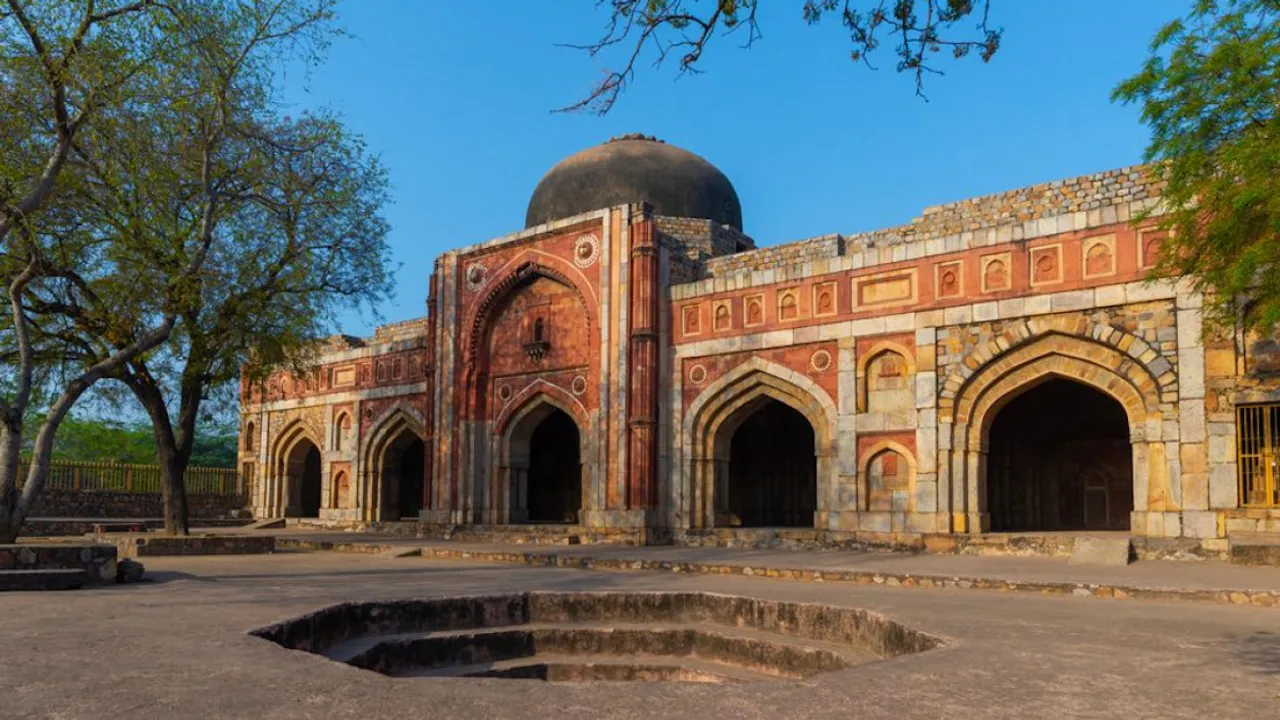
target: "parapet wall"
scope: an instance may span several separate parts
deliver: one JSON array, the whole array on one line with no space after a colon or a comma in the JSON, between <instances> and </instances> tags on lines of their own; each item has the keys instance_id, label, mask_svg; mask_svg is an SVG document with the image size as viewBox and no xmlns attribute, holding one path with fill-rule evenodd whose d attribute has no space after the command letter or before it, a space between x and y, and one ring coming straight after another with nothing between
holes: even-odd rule
<instances>
[{"instance_id":1,"label":"parapet wall","mask_svg":"<svg viewBox=\"0 0 1280 720\"><path fill-rule=\"evenodd\" d=\"M1165 183L1150 165L1139 165L1027 187L926 208L920 216L903 225L850 235L833 234L704 260L703 277L674 294L680 298L712 292L715 280L755 273L769 273L773 279L757 278L747 280L745 284L756 285L782 279L778 274L786 275L785 267L832 261L823 266L798 268L801 275L858 268L1073 231L1130 220L1134 213L1152 206Z\"/></svg>"}]
</instances>

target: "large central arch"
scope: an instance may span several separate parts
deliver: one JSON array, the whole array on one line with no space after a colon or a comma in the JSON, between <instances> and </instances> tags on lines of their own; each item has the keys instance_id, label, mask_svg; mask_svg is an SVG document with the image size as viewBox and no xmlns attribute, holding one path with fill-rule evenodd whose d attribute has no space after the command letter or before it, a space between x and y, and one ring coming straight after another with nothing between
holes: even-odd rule
<instances>
[{"instance_id":1,"label":"large central arch","mask_svg":"<svg viewBox=\"0 0 1280 720\"><path fill-rule=\"evenodd\" d=\"M1154 361L1139 340L1116 330L1084 328L1090 335L1081 337L1058 326L1069 322L1068 330L1077 330L1083 321L1071 317L1037 322L1035 327L1027 326L1007 351L988 352L972 374L949 377L939 404L940 433L949 440L950 450L944 451L940 470L950 480L943 485L940 507L949 507L953 515L952 526L956 531L983 532L991 530L989 454L991 427L1003 408L1020 396L1045 383L1063 379L1086 386L1114 400L1123 410L1131 456L1133 511L1147 511L1150 500L1165 496L1168 482L1162 433L1161 393L1174 379L1168 362L1158 356Z\"/></svg>"},{"instance_id":2,"label":"large central arch","mask_svg":"<svg viewBox=\"0 0 1280 720\"><path fill-rule=\"evenodd\" d=\"M741 518L735 520L730 502L732 481L733 439L739 429L755 414L775 402L796 413L808 423L813 435L813 520L802 523L808 527L819 527L823 513L835 509L835 489L838 483L834 436L836 409L828 394L808 377L759 358L751 358L712 383L695 398L685 413L682 437L686 470L685 505L692 528L705 528L741 524Z\"/></svg>"}]
</instances>

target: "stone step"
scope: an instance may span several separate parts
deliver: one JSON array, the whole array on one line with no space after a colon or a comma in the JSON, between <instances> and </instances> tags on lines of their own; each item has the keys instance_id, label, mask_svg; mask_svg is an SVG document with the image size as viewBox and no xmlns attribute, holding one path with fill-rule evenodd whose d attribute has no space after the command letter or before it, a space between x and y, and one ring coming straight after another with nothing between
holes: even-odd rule
<instances>
[{"instance_id":1,"label":"stone step","mask_svg":"<svg viewBox=\"0 0 1280 720\"><path fill-rule=\"evenodd\" d=\"M611 655L573 655L539 654L532 657L469 665L413 670L396 676L422 678L467 678L490 677L539 679L555 682L618 681L751 682L778 680L777 675L740 666L710 661L696 657L679 657L637 654L629 656Z\"/></svg>"},{"instance_id":2,"label":"stone step","mask_svg":"<svg viewBox=\"0 0 1280 720\"><path fill-rule=\"evenodd\" d=\"M1233 563L1258 566L1280 566L1280 540L1263 535L1235 534L1230 537L1229 559Z\"/></svg>"},{"instance_id":3,"label":"stone step","mask_svg":"<svg viewBox=\"0 0 1280 720\"><path fill-rule=\"evenodd\" d=\"M473 671L460 669L482 664L509 663L513 672L499 676L549 679L547 672L567 680L586 671L563 668L551 670L532 667L551 663L563 666L590 664L590 658L616 658L618 662L648 668L642 672L676 677L691 658L724 670L717 675L733 675L740 680L745 672L755 679L788 677L796 679L874 661L878 657L868 650L844 644L716 624L660 623L537 623L521 625L360 637L341 642L321 653L329 659L396 676L467 676ZM620 681L642 671L602 670L597 675L615 674ZM548 661L548 655L577 660ZM638 657L652 658L641 663L633 659ZM697 679L692 671L686 679Z\"/></svg>"},{"instance_id":4,"label":"stone step","mask_svg":"<svg viewBox=\"0 0 1280 720\"><path fill-rule=\"evenodd\" d=\"M90 579L87 571L82 568L55 568L46 569L0 570L0 591L38 591L76 589L85 585Z\"/></svg>"},{"instance_id":5,"label":"stone step","mask_svg":"<svg viewBox=\"0 0 1280 720\"><path fill-rule=\"evenodd\" d=\"M1070 565L1084 565L1127 566L1133 558L1133 551L1130 539L1125 537L1077 537L1069 561Z\"/></svg>"},{"instance_id":6,"label":"stone step","mask_svg":"<svg viewBox=\"0 0 1280 720\"><path fill-rule=\"evenodd\" d=\"M286 527L286 520L283 518L269 518L253 522L244 528L252 531L274 529L282 529Z\"/></svg>"}]
</instances>

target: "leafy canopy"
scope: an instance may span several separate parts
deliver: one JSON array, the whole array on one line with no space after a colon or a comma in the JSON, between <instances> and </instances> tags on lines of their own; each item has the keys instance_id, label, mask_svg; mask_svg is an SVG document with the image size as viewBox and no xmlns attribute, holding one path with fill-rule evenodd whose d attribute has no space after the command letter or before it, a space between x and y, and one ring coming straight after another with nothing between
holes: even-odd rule
<instances>
[{"instance_id":1,"label":"leafy canopy","mask_svg":"<svg viewBox=\"0 0 1280 720\"><path fill-rule=\"evenodd\" d=\"M1205 294L1208 319L1229 326L1242 319L1246 329L1267 331L1280 322L1280 3L1276 0L1198 0L1187 17L1166 24L1151 41L1150 56L1140 72L1119 84L1112 99L1141 105L1143 120L1153 132L1146 159L1157 163L1166 176L1161 224L1173 234L1163 245L1155 273L1166 276L1189 276Z\"/></svg>"}]
</instances>

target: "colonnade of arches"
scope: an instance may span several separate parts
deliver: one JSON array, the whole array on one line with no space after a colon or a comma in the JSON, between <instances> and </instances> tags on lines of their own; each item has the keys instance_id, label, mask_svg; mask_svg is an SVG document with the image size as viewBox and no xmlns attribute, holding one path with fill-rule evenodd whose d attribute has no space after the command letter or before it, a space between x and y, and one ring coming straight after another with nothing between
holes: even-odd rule
<instances>
[{"instance_id":1,"label":"colonnade of arches","mask_svg":"<svg viewBox=\"0 0 1280 720\"><path fill-rule=\"evenodd\" d=\"M262 502L271 517L321 518L323 511L352 511L363 520L380 521L415 520L425 503L426 448L420 423L405 411L397 410L382 420L362 446L359 459L360 475L353 478L348 460L334 465L326 485L323 446L313 430L301 422L295 422L278 434L271 450ZM341 451L351 422L344 416L335 419L328 450Z\"/></svg>"},{"instance_id":2,"label":"colonnade of arches","mask_svg":"<svg viewBox=\"0 0 1280 720\"><path fill-rule=\"evenodd\" d=\"M1049 326L983 356L977 370L948 385L940 399L938 433L946 436L928 481L937 483L936 512L968 518L953 529L964 531L1084 531L1129 530L1133 511L1146 509L1148 478L1156 478L1163 455L1159 406L1162 388L1172 382L1172 374L1158 376L1133 354L1120 349L1120 333L1068 334ZM905 513L917 511L915 452L893 441L870 442L856 454L856 484L838 470L836 409L828 393L806 376L754 357L710 384L683 409L678 449L682 486L673 490L691 528L748 527L825 527L826 512ZM867 395L876 391L860 382L857 412L869 412Z\"/></svg>"}]
</instances>

